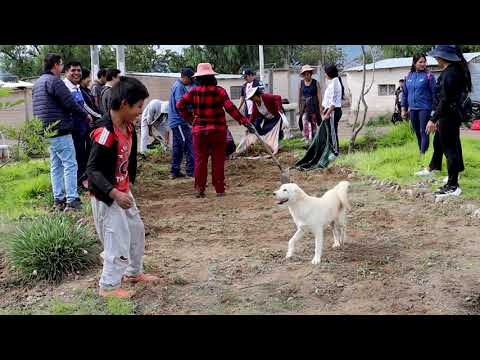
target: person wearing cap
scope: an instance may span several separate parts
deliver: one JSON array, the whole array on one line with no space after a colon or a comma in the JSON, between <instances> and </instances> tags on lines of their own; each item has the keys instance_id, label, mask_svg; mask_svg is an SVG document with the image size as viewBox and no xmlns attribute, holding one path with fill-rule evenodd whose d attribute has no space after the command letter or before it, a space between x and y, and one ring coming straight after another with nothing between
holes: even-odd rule
<instances>
[{"instance_id":1,"label":"person wearing cap","mask_svg":"<svg viewBox=\"0 0 480 360\"><path fill-rule=\"evenodd\" d=\"M279 141L282 123L281 114L283 111L282 100L281 96L265 93L261 87L253 87L247 92L246 97L247 100L251 100L253 104L252 109L252 114L250 118L252 124L258 133L269 146L274 154L278 153L279 145ZM236 153L239 154L243 152L257 141L257 137L253 134L249 133L244 137L239 145L238 145Z\"/></svg>"},{"instance_id":2,"label":"person wearing cap","mask_svg":"<svg viewBox=\"0 0 480 360\"><path fill-rule=\"evenodd\" d=\"M243 85L241 91L241 95L239 104L238 108L240 111L245 103L245 108L244 112L246 117L249 117L252 113L253 102L251 100L245 99L247 93L251 88L255 87L259 87L263 88L263 83L259 80L255 78L255 73L250 69L245 69L242 73L242 77L247 81Z\"/></svg>"},{"instance_id":3,"label":"person wearing cap","mask_svg":"<svg viewBox=\"0 0 480 360\"><path fill-rule=\"evenodd\" d=\"M427 134L433 133L438 130L438 134L444 154L447 160L448 179L446 184L437 190L434 194L438 197L455 196L459 196L462 191L458 182L459 173L464 171L464 167L460 137L460 127L462 120L460 102L464 95L472 91L472 84L470 72L467 64L460 49L454 45L437 45L428 55L434 57L442 69L442 72L437 82L437 90L435 102L431 115L426 127Z\"/></svg>"},{"instance_id":4,"label":"person wearing cap","mask_svg":"<svg viewBox=\"0 0 480 360\"><path fill-rule=\"evenodd\" d=\"M192 124L193 142L195 161L195 188L197 192L196 197L201 198L205 197L208 168L207 170L208 159L211 155L212 169L212 182L218 197L225 195L224 166L227 142L227 126L224 109L236 120L242 125L249 126L249 120L244 116L240 112L230 99L225 89L217 85L216 74L210 63L200 63L194 76L198 84L180 98L176 105L183 119Z\"/></svg>"},{"instance_id":5,"label":"person wearing cap","mask_svg":"<svg viewBox=\"0 0 480 360\"><path fill-rule=\"evenodd\" d=\"M169 101L168 118L168 124L172 132L172 155L170 175L172 179L181 178L186 176L193 177L194 173L194 161L192 137L192 132L190 127L184 120L180 112L176 106L177 102L188 92L189 88L192 84L192 78L194 74L193 70L190 68L184 68L181 72L181 78L176 80L171 89L171 93ZM186 158L186 175L181 172L181 166L184 154Z\"/></svg>"},{"instance_id":6,"label":"person wearing cap","mask_svg":"<svg viewBox=\"0 0 480 360\"><path fill-rule=\"evenodd\" d=\"M299 74L303 77L299 85L299 94L298 96L299 100L298 104L299 120L299 127L302 132L306 143L311 143L317 128L317 124L321 121L320 110L321 98L320 87L318 84L316 79L312 78L313 73L315 70L311 65L303 65Z\"/></svg>"}]
</instances>

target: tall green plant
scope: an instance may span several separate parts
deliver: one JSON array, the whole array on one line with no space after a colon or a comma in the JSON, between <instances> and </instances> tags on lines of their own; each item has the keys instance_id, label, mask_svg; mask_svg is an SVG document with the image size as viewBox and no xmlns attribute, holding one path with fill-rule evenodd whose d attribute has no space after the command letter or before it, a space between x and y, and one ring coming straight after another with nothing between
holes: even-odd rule
<instances>
[{"instance_id":1,"label":"tall green plant","mask_svg":"<svg viewBox=\"0 0 480 360\"><path fill-rule=\"evenodd\" d=\"M23 278L30 279L45 280L58 283L68 274L87 269L95 263L96 257L96 238L88 234L85 227L75 224L75 220L67 215L62 214L53 216L49 215L40 217L33 221L21 224L11 238L7 247L7 256L9 261Z\"/></svg>"},{"instance_id":2,"label":"tall green plant","mask_svg":"<svg viewBox=\"0 0 480 360\"><path fill-rule=\"evenodd\" d=\"M17 140L17 144L12 147L12 157L16 160L25 160L30 158L34 158L46 156L49 143L47 138L56 135L56 130L51 130L59 123L57 122L44 129L42 121L37 118L33 118L32 120L26 121L18 128L6 126L0 126L0 131L5 134L8 138Z\"/></svg>"}]
</instances>

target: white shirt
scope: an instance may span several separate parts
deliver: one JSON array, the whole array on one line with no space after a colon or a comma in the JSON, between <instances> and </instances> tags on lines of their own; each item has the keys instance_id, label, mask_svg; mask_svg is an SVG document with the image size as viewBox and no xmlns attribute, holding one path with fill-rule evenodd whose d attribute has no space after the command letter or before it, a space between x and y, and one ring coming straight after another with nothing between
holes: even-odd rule
<instances>
[{"instance_id":1,"label":"white shirt","mask_svg":"<svg viewBox=\"0 0 480 360\"><path fill-rule=\"evenodd\" d=\"M167 114L168 114L168 101L161 101L157 99L152 99L149 103L145 108L143 111L142 116L142 121L145 121L147 125L151 125L154 121L158 119L162 113Z\"/></svg>"},{"instance_id":2,"label":"white shirt","mask_svg":"<svg viewBox=\"0 0 480 360\"><path fill-rule=\"evenodd\" d=\"M326 89L324 95L322 103L323 107L326 109L333 105L333 106L337 108L342 106L342 88L338 77L331 80L328 80L328 84Z\"/></svg>"},{"instance_id":3,"label":"white shirt","mask_svg":"<svg viewBox=\"0 0 480 360\"><path fill-rule=\"evenodd\" d=\"M274 118L274 115L269 112L265 105L263 101L262 101L260 105L257 105L258 110L266 119L270 119L269 120Z\"/></svg>"},{"instance_id":4,"label":"white shirt","mask_svg":"<svg viewBox=\"0 0 480 360\"><path fill-rule=\"evenodd\" d=\"M251 100L247 100L245 101L246 103L248 115L251 115L252 113L253 105L253 101ZM246 84L245 90L245 94L247 94L250 88L251 89L253 86L253 81L251 82Z\"/></svg>"}]
</instances>

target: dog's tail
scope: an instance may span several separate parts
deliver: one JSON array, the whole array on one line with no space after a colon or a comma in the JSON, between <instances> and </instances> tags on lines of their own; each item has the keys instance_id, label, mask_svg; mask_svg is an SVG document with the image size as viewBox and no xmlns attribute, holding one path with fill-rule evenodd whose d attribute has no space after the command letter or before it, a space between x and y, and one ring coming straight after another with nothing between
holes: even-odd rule
<instances>
[{"instance_id":1,"label":"dog's tail","mask_svg":"<svg viewBox=\"0 0 480 360\"><path fill-rule=\"evenodd\" d=\"M351 210L351 206L348 200L347 192L350 185L351 184L347 181L342 181L337 184L335 188L337 192L338 196L343 207L348 210Z\"/></svg>"}]
</instances>

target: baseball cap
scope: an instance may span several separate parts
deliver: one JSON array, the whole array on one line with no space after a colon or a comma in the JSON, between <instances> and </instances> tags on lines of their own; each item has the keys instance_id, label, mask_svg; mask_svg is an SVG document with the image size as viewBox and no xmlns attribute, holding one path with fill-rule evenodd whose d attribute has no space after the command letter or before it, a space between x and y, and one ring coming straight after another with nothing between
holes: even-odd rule
<instances>
[{"instance_id":1,"label":"baseball cap","mask_svg":"<svg viewBox=\"0 0 480 360\"><path fill-rule=\"evenodd\" d=\"M182 77L185 76L190 78L193 77L194 73L194 71L190 68L183 68L181 71L181 75Z\"/></svg>"},{"instance_id":2,"label":"baseball cap","mask_svg":"<svg viewBox=\"0 0 480 360\"><path fill-rule=\"evenodd\" d=\"M255 75L255 74L252 70L247 68L248 69L243 70L242 75L241 73L242 77L244 77L248 75Z\"/></svg>"}]
</instances>

